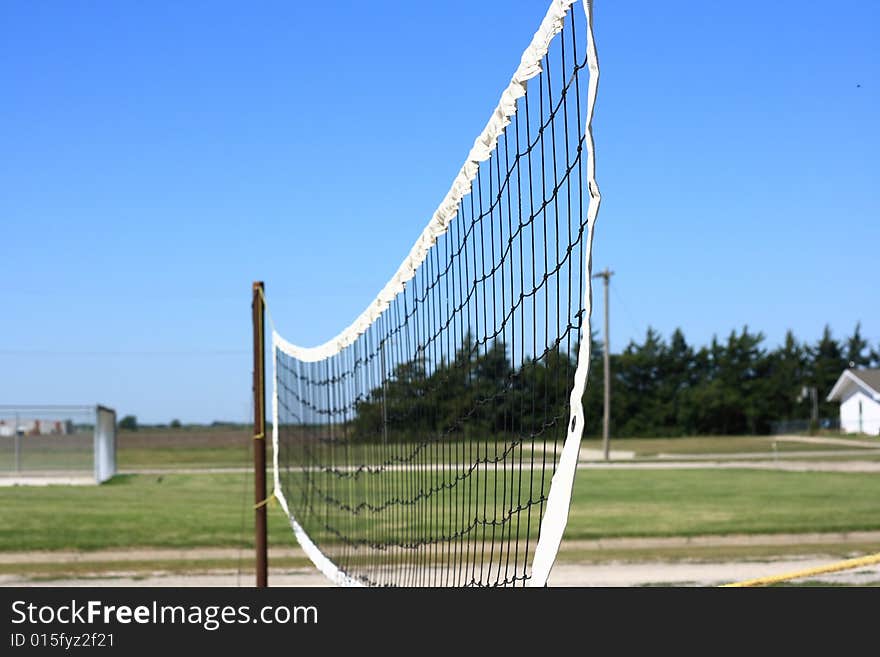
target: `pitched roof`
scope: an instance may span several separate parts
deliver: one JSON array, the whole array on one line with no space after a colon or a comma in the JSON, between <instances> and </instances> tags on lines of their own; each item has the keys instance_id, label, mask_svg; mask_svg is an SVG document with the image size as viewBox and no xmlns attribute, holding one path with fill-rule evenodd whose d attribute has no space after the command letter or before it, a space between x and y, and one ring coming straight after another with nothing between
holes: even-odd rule
<instances>
[{"instance_id":1,"label":"pitched roof","mask_svg":"<svg viewBox=\"0 0 880 657\"><path fill-rule=\"evenodd\" d=\"M861 388L867 392L875 399L880 401L880 369L856 369L852 368L844 371L826 398L829 401L840 401L842 393L847 383L851 383Z\"/></svg>"},{"instance_id":2,"label":"pitched roof","mask_svg":"<svg viewBox=\"0 0 880 657\"><path fill-rule=\"evenodd\" d=\"M880 393L880 368L876 369L857 369L851 370L852 374L858 378L876 392Z\"/></svg>"}]
</instances>

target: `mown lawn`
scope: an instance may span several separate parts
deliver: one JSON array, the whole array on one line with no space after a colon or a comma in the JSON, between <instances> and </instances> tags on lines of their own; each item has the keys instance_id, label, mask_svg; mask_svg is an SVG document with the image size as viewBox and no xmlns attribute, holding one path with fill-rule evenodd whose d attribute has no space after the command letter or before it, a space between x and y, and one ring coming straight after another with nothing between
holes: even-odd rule
<instances>
[{"instance_id":1,"label":"mown lawn","mask_svg":"<svg viewBox=\"0 0 880 657\"><path fill-rule=\"evenodd\" d=\"M880 477L869 473L807 473L710 469L702 470L622 471L579 471L566 536L567 540L628 536L673 536L709 534L880 530ZM234 547L250 545L252 530L252 479L245 474L201 474L193 475L123 475L102 486L0 487L0 551L156 547ZM294 540L285 517L275 504L269 511L270 545L294 545Z\"/></svg>"},{"instance_id":2,"label":"mown lawn","mask_svg":"<svg viewBox=\"0 0 880 657\"><path fill-rule=\"evenodd\" d=\"M734 456L739 453L772 453L774 449L780 452L818 452L851 451L860 449L851 445L834 444L834 442L823 443L792 442L780 440L775 440L773 436L696 436L692 437L658 438L638 438L610 439L611 450L633 451L637 458L646 458L655 457L660 454L673 455L694 455L713 454ZM872 449L880 449L880 440L868 439L857 439L865 448L865 456L872 455ZM602 449L602 441L594 438L585 438L582 442L582 447L590 449ZM829 441L833 441L834 437L825 436ZM850 436L845 438L849 440L855 440Z\"/></svg>"},{"instance_id":3,"label":"mown lawn","mask_svg":"<svg viewBox=\"0 0 880 657\"><path fill-rule=\"evenodd\" d=\"M191 468L206 469L214 468L252 467L253 458L246 442L241 446L193 447L184 447L162 446L153 448L147 447L139 447L120 449L117 458L117 466L120 471L157 468L156 469Z\"/></svg>"},{"instance_id":4,"label":"mown lawn","mask_svg":"<svg viewBox=\"0 0 880 657\"><path fill-rule=\"evenodd\" d=\"M118 450L118 466L121 471L154 468L188 468L249 467L252 463L250 452L250 436L243 433L175 432L170 431L160 434L122 434ZM612 439L611 450L633 451L636 458L652 458L660 454L673 455L727 455L734 458L738 453L766 453L768 459L773 459L773 451L790 453L801 452L825 452L824 458L834 458L834 451L851 452L860 449L853 446L815 443L776 442L775 449L773 438L766 436L711 436L703 437ZM425 454L425 458L438 461L448 461L463 448L460 444ZM880 440L868 439L860 442L875 449L864 449L859 458L871 459L880 455ZM601 450L601 440L589 438L582 441L583 448ZM354 449L365 458L369 458L371 446L360 446ZM411 448L401 447L404 452Z\"/></svg>"},{"instance_id":5,"label":"mown lawn","mask_svg":"<svg viewBox=\"0 0 880 657\"><path fill-rule=\"evenodd\" d=\"M566 535L568 539L620 536L687 536L700 534L834 532L880 529L880 476L870 473L792 472L700 469L699 470L613 471L582 470L578 473Z\"/></svg>"},{"instance_id":6,"label":"mown lawn","mask_svg":"<svg viewBox=\"0 0 880 657\"><path fill-rule=\"evenodd\" d=\"M147 546L160 547L231 546L250 545L253 523L253 496L252 479L241 474L200 474L196 475L122 475L101 486L0 487L0 551L123 548ZM280 539L289 526L277 507L269 516L272 535Z\"/></svg>"}]
</instances>

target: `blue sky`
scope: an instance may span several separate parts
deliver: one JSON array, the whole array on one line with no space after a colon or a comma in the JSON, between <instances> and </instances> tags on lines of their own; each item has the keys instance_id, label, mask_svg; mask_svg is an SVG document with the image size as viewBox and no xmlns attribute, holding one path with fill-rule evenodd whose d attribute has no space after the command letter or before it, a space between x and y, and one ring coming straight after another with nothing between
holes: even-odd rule
<instances>
[{"instance_id":1,"label":"blue sky","mask_svg":"<svg viewBox=\"0 0 880 657\"><path fill-rule=\"evenodd\" d=\"M446 192L544 14L545 1L449 0L442 3L383 2L40 2L8 0L0 5L0 230L0 403L107 403L146 422L246 420L250 403L250 285L264 279L274 321L288 338L304 346L324 342L359 314L396 268ZM880 47L876 38L880 7L877 2L597 2L594 20L602 73L594 128L602 203L594 246L594 266L612 268L612 347L615 351L652 325L666 335L679 325L697 345L747 324L776 345L789 327L802 339L815 340L827 322L840 338L859 322L875 346L880 340L877 255L880 244Z\"/></svg>"}]
</instances>

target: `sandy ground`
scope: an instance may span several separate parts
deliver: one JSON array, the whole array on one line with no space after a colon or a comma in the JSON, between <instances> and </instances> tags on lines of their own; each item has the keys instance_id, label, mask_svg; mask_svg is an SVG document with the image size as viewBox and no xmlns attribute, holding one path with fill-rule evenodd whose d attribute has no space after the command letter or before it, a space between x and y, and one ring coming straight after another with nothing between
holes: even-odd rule
<instances>
[{"instance_id":1,"label":"sandy ground","mask_svg":"<svg viewBox=\"0 0 880 657\"><path fill-rule=\"evenodd\" d=\"M564 541L562 551L640 550L662 548L771 546L828 545L855 544L880 544L880 531L858 531L854 532L832 532L761 534L734 534L675 537L630 537ZM72 551L50 551L0 552L0 565L31 564L120 563L142 561L177 561L236 560L242 557L244 551L234 548L205 548L151 548L95 550L86 552ZM306 558L305 554L296 544L288 547L270 547L269 561L286 558Z\"/></svg>"},{"instance_id":2,"label":"sandy ground","mask_svg":"<svg viewBox=\"0 0 880 657\"><path fill-rule=\"evenodd\" d=\"M126 562L147 561L192 561L196 570L199 560L250 560L241 550L225 548L203 548L199 549L160 549L106 550L94 552L25 552L0 554L0 565L22 564L24 572L27 565L68 563L98 564L95 575L83 575L76 578L45 579L13 574L0 575L0 586L50 586L54 587L107 586L181 587L202 586L251 586L252 575L229 569L186 574L162 572L160 565L155 572L137 572L126 568ZM714 586L719 584L793 572L827 565L836 561L832 556L808 555L726 561L704 561L572 563L563 561L556 565L550 579L550 586L605 587L660 586ZM689 537L623 538L566 542L566 548L580 550L679 548L705 546L808 545L880 544L880 531L865 532L752 535L713 535ZM327 586L329 582L312 567L272 568L269 579L273 586ZM880 585L880 564L841 572L810 577L809 581L827 584ZM282 558L304 558L304 554L297 546L271 549L270 562Z\"/></svg>"},{"instance_id":3,"label":"sandy ground","mask_svg":"<svg viewBox=\"0 0 880 657\"><path fill-rule=\"evenodd\" d=\"M575 564L558 564L551 573L549 586L606 586L610 587L653 586L714 586L727 583L794 572L828 565L833 561L826 558L814 557L790 558L759 561L679 563L616 563L583 565ZM880 564L874 566L807 578L812 582L821 582L825 584L844 583L852 585L880 584Z\"/></svg>"},{"instance_id":4,"label":"sandy ground","mask_svg":"<svg viewBox=\"0 0 880 657\"><path fill-rule=\"evenodd\" d=\"M801 472L880 472L880 461L801 461L781 459L777 461L761 460L729 460L719 461L687 460L656 462L612 462L578 463L578 470L630 470L699 469L744 469Z\"/></svg>"},{"instance_id":5,"label":"sandy ground","mask_svg":"<svg viewBox=\"0 0 880 657\"><path fill-rule=\"evenodd\" d=\"M878 443L872 439L849 439L834 437L810 436L789 435L769 436L768 441L792 442L812 444L823 444L840 445L865 448L870 449L878 447Z\"/></svg>"},{"instance_id":6,"label":"sandy ground","mask_svg":"<svg viewBox=\"0 0 880 657\"><path fill-rule=\"evenodd\" d=\"M830 559L813 557L757 561L681 563L657 563L558 564L551 573L549 585L553 587L625 587L648 586L714 586L730 582L781 574L827 565ZM149 587L238 586L252 586L252 576L231 571L221 571L192 575L158 573L134 576L121 571L86 578L28 581L13 575L0 575L0 586L76 587L83 586L111 587L120 586ZM270 585L277 587L317 587L330 585L327 579L311 567L290 569L271 569L269 576ZM880 564L842 572L810 577L809 581L825 584L876 585L880 582Z\"/></svg>"}]
</instances>

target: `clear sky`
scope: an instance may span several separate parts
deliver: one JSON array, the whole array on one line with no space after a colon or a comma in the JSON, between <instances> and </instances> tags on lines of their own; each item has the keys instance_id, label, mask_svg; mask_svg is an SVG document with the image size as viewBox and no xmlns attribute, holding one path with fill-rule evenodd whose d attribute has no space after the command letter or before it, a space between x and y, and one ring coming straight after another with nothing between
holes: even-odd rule
<instances>
[{"instance_id":1,"label":"clear sky","mask_svg":"<svg viewBox=\"0 0 880 657\"><path fill-rule=\"evenodd\" d=\"M176 2L4 0L0 13L0 403L105 403L144 422L245 420L250 406L250 282L264 279L275 324L291 341L307 346L322 343L350 323L391 276L446 192L544 14L547 1L449 0L442 2ZM802 339L816 340L826 322L842 338L861 320L865 337L880 343L880 126L880 4L873 0L742 2L596 0L594 23L602 73L595 122L598 179L603 198L594 246L594 267L612 267L612 349L616 351L651 325L667 336L677 325L697 345L747 323L775 346L789 327Z\"/></svg>"}]
</instances>

